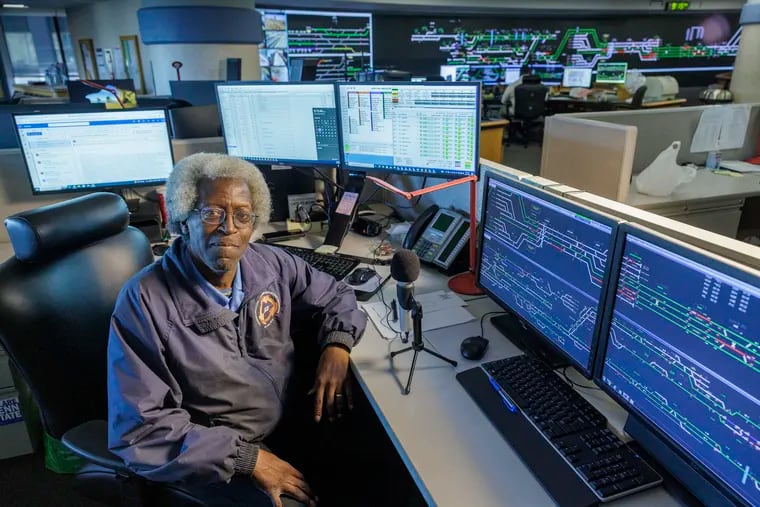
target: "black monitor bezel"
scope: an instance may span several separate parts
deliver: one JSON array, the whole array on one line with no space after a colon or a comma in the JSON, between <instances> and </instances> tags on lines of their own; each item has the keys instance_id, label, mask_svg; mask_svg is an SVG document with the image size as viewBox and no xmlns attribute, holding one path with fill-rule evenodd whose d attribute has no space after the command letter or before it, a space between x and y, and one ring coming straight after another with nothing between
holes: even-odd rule
<instances>
[{"instance_id":1,"label":"black monitor bezel","mask_svg":"<svg viewBox=\"0 0 760 507\"><path fill-rule=\"evenodd\" d=\"M342 168L348 171L419 176L424 177L446 179L451 180L473 176L480 177L480 150L481 110L476 115L476 134L475 141L476 153L475 167L473 173L466 173L453 171L439 170L434 171L394 169L371 167L366 167L347 164L344 147L342 123L343 119L341 104L341 88L351 86L379 86L396 87L400 85L432 87L436 86L457 87L476 87L476 102L482 109L482 83L478 81L460 81L456 82L444 81L433 81L417 82L409 81L365 82L339 82L335 84L336 98L336 105L338 124L338 131L340 142L340 164Z\"/></svg>"},{"instance_id":2,"label":"black monitor bezel","mask_svg":"<svg viewBox=\"0 0 760 507\"><path fill-rule=\"evenodd\" d=\"M629 234L712 269L741 280L751 285L752 281L747 281L748 277L758 278L753 282L760 285L760 273L754 274L750 268L745 268L734 262L700 248L669 237L641 225L628 222L620 226L613 261L614 268L608 279L606 304L597 349L598 359L592 380L608 395L649 431L713 487L740 505L750 505L736 492L706 467L695 457L666 434L640 411L637 406L629 403L603 380L604 361L609 340L609 331L616 301L615 295L627 239Z\"/></svg>"},{"instance_id":3,"label":"black monitor bezel","mask_svg":"<svg viewBox=\"0 0 760 507\"><path fill-rule=\"evenodd\" d=\"M611 227L608 261L605 268L604 281L609 279L611 267L614 260L618 232L621 220L593 209L569 200L533 185L525 183L515 178L503 175L493 171L486 171L484 175L483 190L478 238L478 248L476 271L476 283L479 288L500 306L517 317L524 326L541 338L542 344L547 346L569 362L587 378L591 380L599 357L598 346L603 315L608 293L604 284L601 289L592 339L590 345L588 365L579 364L572 356L561 349L550 339L528 321L519 311L506 304L495 294L490 291L481 281L481 268L486 216L490 181L495 180L532 196L573 212L579 213L607 226Z\"/></svg>"},{"instance_id":4,"label":"black monitor bezel","mask_svg":"<svg viewBox=\"0 0 760 507\"><path fill-rule=\"evenodd\" d=\"M224 115L219 98L219 88L225 86L271 86L276 87L280 86L284 87L301 86L331 86L333 89L333 94L336 110L336 124L339 126L338 120L337 101L337 92L334 81L322 80L324 81L317 81L279 82L269 81L230 81L218 82L215 86L215 90L220 119L222 135L225 146L225 152L229 153L225 131ZM256 164L281 165L297 166L302 167L340 167L342 156L342 135L338 127L337 134L339 151L337 159L333 160L307 160L280 158L275 159L261 157L235 156Z\"/></svg>"},{"instance_id":5,"label":"black monitor bezel","mask_svg":"<svg viewBox=\"0 0 760 507\"><path fill-rule=\"evenodd\" d=\"M164 116L167 137L172 164L174 166L174 154L168 109L162 107L146 108L136 107L138 108L114 109L107 109L91 111L50 112L38 111L27 113L11 113L14 129L29 183L33 195L43 195L77 193L100 191L110 191L123 188L154 187L163 185L167 182L169 175L165 178L150 181L130 182L125 183L119 182L113 182L113 184L94 185L77 188L70 188L50 190L36 190L27 160L16 121L16 116L38 116L84 114L110 114L124 112L151 111L162 111Z\"/></svg>"}]
</instances>

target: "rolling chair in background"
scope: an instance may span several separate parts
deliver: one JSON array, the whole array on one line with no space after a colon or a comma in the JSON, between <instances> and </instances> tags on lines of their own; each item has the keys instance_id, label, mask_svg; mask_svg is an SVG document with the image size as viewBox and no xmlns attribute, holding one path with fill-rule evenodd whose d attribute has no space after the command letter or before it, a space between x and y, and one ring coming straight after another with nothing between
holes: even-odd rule
<instances>
[{"instance_id":1,"label":"rolling chair in background","mask_svg":"<svg viewBox=\"0 0 760 507\"><path fill-rule=\"evenodd\" d=\"M647 90L647 86L640 86L634 93L629 104L624 102L615 104L615 109L640 109L642 106L644 97Z\"/></svg>"},{"instance_id":2,"label":"rolling chair in background","mask_svg":"<svg viewBox=\"0 0 760 507\"><path fill-rule=\"evenodd\" d=\"M508 118L510 122L508 129L509 134L508 145L518 138L526 148L531 140L535 138L541 144L543 135L543 122L546 111L546 99L548 92L548 88L539 82L528 82L524 79L522 84L515 88L515 95L514 114Z\"/></svg>"},{"instance_id":3,"label":"rolling chair in background","mask_svg":"<svg viewBox=\"0 0 760 507\"><path fill-rule=\"evenodd\" d=\"M107 429L106 354L110 320L117 296L124 282L153 260L150 243L143 233L129 225L129 213L125 201L115 194L96 193L56 204L20 213L7 218L5 222L16 256L0 264L0 343L6 350L14 366L28 385L38 406L43 427L52 438L62 440L65 446L90 463L74 475L74 486L82 495L110 505L160 505L198 506L203 505L176 485L151 483L133 474L120 459L108 450Z\"/></svg>"}]
</instances>

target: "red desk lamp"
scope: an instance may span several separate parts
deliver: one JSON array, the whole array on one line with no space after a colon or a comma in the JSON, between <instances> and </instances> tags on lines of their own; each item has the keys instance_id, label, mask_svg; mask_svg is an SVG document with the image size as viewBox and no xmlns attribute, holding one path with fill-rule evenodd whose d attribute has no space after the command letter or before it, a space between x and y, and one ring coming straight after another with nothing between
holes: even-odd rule
<instances>
[{"instance_id":1,"label":"red desk lamp","mask_svg":"<svg viewBox=\"0 0 760 507\"><path fill-rule=\"evenodd\" d=\"M409 192L400 189L381 179L371 176L366 176L366 180L370 180L379 186L405 198L409 200L421 195L455 186L464 183L470 182L470 230L469 253L469 267L468 271L454 276L449 279L448 285L451 290L459 294L468 295L479 295L483 293L476 285L475 268L477 231L476 218L476 206L477 176L473 175L462 178L445 182L437 185Z\"/></svg>"}]
</instances>

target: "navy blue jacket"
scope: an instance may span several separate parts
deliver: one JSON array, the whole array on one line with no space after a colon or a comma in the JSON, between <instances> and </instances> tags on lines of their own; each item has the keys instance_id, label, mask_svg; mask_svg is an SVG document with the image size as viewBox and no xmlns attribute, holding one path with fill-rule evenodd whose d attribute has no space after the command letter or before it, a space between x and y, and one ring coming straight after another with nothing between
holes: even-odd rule
<instances>
[{"instance_id":1,"label":"navy blue jacket","mask_svg":"<svg viewBox=\"0 0 760 507\"><path fill-rule=\"evenodd\" d=\"M290 336L291 319L321 311L325 321L317 339L324 346L335 342L351 348L357 343L366 325L366 315L358 309L352 288L328 275L312 269L306 262L279 249L253 243L239 261L245 296L238 313L221 306L184 274L180 254L185 245L179 238L161 259L134 276L120 292L112 318L108 349L109 447L135 472L153 481L177 481L212 482L227 481L236 473L251 474L258 452L258 443L272 432L282 415L285 389L292 371L294 346Z\"/></svg>"}]
</instances>

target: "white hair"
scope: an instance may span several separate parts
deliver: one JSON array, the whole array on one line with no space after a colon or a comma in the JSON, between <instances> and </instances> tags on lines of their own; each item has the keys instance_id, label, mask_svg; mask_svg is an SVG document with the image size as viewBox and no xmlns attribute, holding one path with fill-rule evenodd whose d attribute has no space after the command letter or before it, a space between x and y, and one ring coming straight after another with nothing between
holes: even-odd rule
<instances>
[{"instance_id":1,"label":"white hair","mask_svg":"<svg viewBox=\"0 0 760 507\"><path fill-rule=\"evenodd\" d=\"M269 222L271 211L271 198L268 186L260 170L254 165L239 158L217 153L196 153L181 160L175 165L168 179L166 187L166 202L169 219L169 229L172 233L181 234L180 224L186 221L198 202L198 185L201 180L225 178L241 180L247 184L250 192L252 209L257 218L251 241L258 239L264 226Z\"/></svg>"}]
</instances>

